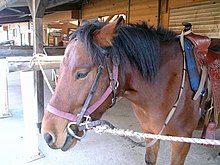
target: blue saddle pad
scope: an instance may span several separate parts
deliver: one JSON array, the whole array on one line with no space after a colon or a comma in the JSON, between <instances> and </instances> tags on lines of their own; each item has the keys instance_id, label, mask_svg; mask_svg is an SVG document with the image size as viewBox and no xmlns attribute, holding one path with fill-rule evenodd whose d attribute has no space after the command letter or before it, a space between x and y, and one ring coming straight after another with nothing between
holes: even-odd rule
<instances>
[{"instance_id":1,"label":"blue saddle pad","mask_svg":"<svg viewBox=\"0 0 220 165\"><path fill-rule=\"evenodd\" d=\"M195 93L198 89L200 81L200 77L197 67L195 57L193 53L193 46L189 40L185 38L184 41L184 46L186 58L187 72L188 70L189 79L191 87L191 88Z\"/></svg>"}]
</instances>

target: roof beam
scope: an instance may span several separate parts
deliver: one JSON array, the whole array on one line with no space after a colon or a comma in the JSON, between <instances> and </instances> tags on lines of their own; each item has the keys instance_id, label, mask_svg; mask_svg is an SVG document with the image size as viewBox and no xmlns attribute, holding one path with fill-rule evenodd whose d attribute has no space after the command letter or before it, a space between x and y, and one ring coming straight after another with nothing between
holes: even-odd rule
<instances>
[{"instance_id":1,"label":"roof beam","mask_svg":"<svg viewBox=\"0 0 220 165\"><path fill-rule=\"evenodd\" d=\"M39 0L37 1L36 12L36 17L39 18L43 18L46 8L48 4L49 0Z\"/></svg>"},{"instance_id":2,"label":"roof beam","mask_svg":"<svg viewBox=\"0 0 220 165\"><path fill-rule=\"evenodd\" d=\"M1 11L0 12L0 18L3 17L10 17L12 15L17 15L26 14L30 14L30 12L28 8L29 7L12 7L14 8L11 7L9 8L7 8Z\"/></svg>"},{"instance_id":3,"label":"roof beam","mask_svg":"<svg viewBox=\"0 0 220 165\"><path fill-rule=\"evenodd\" d=\"M16 0L1 0L0 3L0 11L6 8L10 5L16 2Z\"/></svg>"},{"instance_id":4,"label":"roof beam","mask_svg":"<svg viewBox=\"0 0 220 165\"><path fill-rule=\"evenodd\" d=\"M19 22L28 22L31 18L29 14L30 14L30 12L28 8L29 7L12 7L14 8L10 7L12 8L7 8L1 11L0 12L0 24L12 23Z\"/></svg>"},{"instance_id":5,"label":"roof beam","mask_svg":"<svg viewBox=\"0 0 220 165\"><path fill-rule=\"evenodd\" d=\"M6 17L10 17L10 16L14 15L18 16L16 15L21 15L10 10L4 9L6 10L0 11L0 18Z\"/></svg>"},{"instance_id":6,"label":"roof beam","mask_svg":"<svg viewBox=\"0 0 220 165\"><path fill-rule=\"evenodd\" d=\"M32 0L26 0L27 2L28 7L31 14L32 15L33 15L32 10Z\"/></svg>"},{"instance_id":7,"label":"roof beam","mask_svg":"<svg viewBox=\"0 0 220 165\"><path fill-rule=\"evenodd\" d=\"M75 3L75 4L80 2L80 0L61 0L63 1L59 0L52 0L50 1L49 2L47 8L51 8L62 5L67 3L71 3L71 2Z\"/></svg>"},{"instance_id":8,"label":"roof beam","mask_svg":"<svg viewBox=\"0 0 220 165\"><path fill-rule=\"evenodd\" d=\"M49 8L47 6L46 12L63 11L72 10L80 10L81 9L81 5L79 4L67 4L69 3L65 4L53 7Z\"/></svg>"},{"instance_id":9,"label":"roof beam","mask_svg":"<svg viewBox=\"0 0 220 165\"><path fill-rule=\"evenodd\" d=\"M43 17L48 4L49 0L27 0L28 6L30 11L32 15L32 17L35 16L37 18L41 18ZM33 3L35 3L35 7L34 11L35 11L33 14L33 7L32 9Z\"/></svg>"},{"instance_id":10,"label":"roof beam","mask_svg":"<svg viewBox=\"0 0 220 165\"><path fill-rule=\"evenodd\" d=\"M0 18L0 24L14 23L19 22L30 22L28 21L32 18L28 16L28 17L19 18L15 17L17 18L11 17L6 18L8 19L4 18L6 17Z\"/></svg>"},{"instance_id":11,"label":"roof beam","mask_svg":"<svg viewBox=\"0 0 220 165\"><path fill-rule=\"evenodd\" d=\"M26 14L22 11L11 7L8 7L7 9L12 11L16 13L22 14Z\"/></svg>"}]
</instances>

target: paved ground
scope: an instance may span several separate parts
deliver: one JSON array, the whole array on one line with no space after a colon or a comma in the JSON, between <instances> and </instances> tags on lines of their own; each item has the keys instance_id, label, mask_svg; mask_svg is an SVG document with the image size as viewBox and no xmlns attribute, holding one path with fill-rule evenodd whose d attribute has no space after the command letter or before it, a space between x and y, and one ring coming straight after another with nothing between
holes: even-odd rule
<instances>
[{"instance_id":1,"label":"paved ground","mask_svg":"<svg viewBox=\"0 0 220 165\"><path fill-rule=\"evenodd\" d=\"M45 156L44 158L28 163L25 154L25 149L24 124L23 120L19 73L9 73L9 107L13 117L0 119L0 165L26 165L24 164L32 165L84 165L101 165L104 163L107 165L144 165L144 156L145 148L134 146L129 142L120 137L107 134L99 135L92 131L88 132L85 138L77 144L75 148L69 151L65 152L58 150L53 150L46 146L40 134L39 136L39 148ZM139 126L126 100L122 100L115 105L117 106L105 113L104 118L110 121L120 128L132 129L138 132ZM217 155L220 151L220 147L216 147L212 149L199 145L192 145L189 155L187 156L186 165L220 165L220 159ZM168 165L170 158L170 142L161 142L161 148L158 159L158 165ZM50 96L50 95L47 89L45 93L47 102ZM199 137L202 132L195 132L195 137ZM220 139L220 130L216 138Z\"/></svg>"}]
</instances>

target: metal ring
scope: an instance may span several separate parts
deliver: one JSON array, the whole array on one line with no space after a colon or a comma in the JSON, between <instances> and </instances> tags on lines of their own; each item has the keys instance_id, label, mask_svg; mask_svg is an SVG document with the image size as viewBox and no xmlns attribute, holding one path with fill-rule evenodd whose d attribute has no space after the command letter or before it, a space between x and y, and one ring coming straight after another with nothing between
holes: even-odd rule
<instances>
[{"instance_id":1,"label":"metal ring","mask_svg":"<svg viewBox=\"0 0 220 165\"><path fill-rule=\"evenodd\" d=\"M70 135L79 140L80 140L85 137L85 135L86 131L84 129L83 131L83 135L81 136L76 135L74 131L71 129L71 125L74 125L72 124L76 125L76 122L72 122L68 123L67 127L67 131Z\"/></svg>"},{"instance_id":2,"label":"metal ring","mask_svg":"<svg viewBox=\"0 0 220 165\"><path fill-rule=\"evenodd\" d=\"M117 79L115 82L115 89L117 89L119 85L119 81Z\"/></svg>"}]
</instances>

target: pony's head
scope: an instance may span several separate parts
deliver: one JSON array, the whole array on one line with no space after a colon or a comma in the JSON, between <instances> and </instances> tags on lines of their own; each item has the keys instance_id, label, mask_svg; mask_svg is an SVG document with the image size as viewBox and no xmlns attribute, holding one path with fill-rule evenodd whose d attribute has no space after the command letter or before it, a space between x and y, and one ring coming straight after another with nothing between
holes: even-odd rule
<instances>
[{"instance_id":1,"label":"pony's head","mask_svg":"<svg viewBox=\"0 0 220 165\"><path fill-rule=\"evenodd\" d=\"M61 149L64 151L75 145L76 141L84 135L86 129L82 129L83 124L86 120L95 120L99 119L112 103L112 98L115 100L117 92L116 90L117 82L116 82L118 71L117 61L110 60L109 53L110 48L117 33L117 31L122 21L122 17L117 20L109 24L99 23L88 23L79 28L75 33L72 39L66 48L64 57L60 67L60 73L57 85L54 94L50 100L45 112L42 125L42 131L45 140L50 147L56 149ZM91 119L84 116L89 116L91 113Z\"/></svg>"}]
</instances>

